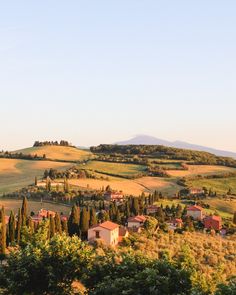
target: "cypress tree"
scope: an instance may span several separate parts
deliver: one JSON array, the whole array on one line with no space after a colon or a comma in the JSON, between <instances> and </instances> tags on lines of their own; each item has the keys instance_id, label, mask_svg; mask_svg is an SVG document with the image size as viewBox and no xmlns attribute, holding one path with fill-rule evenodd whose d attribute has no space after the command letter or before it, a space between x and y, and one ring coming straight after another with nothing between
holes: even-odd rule
<instances>
[{"instance_id":1,"label":"cypress tree","mask_svg":"<svg viewBox=\"0 0 236 295\"><path fill-rule=\"evenodd\" d=\"M16 239L18 244L20 243L21 236L21 232L22 218L21 211L19 208L18 212L17 221L17 235Z\"/></svg>"},{"instance_id":2,"label":"cypress tree","mask_svg":"<svg viewBox=\"0 0 236 295\"><path fill-rule=\"evenodd\" d=\"M6 253L6 229L5 214L5 210L3 206L0 212L0 255L3 257Z\"/></svg>"},{"instance_id":3,"label":"cypress tree","mask_svg":"<svg viewBox=\"0 0 236 295\"><path fill-rule=\"evenodd\" d=\"M60 236L62 232L61 222L60 217L58 213L59 212L56 212L55 219L55 232L59 234Z\"/></svg>"},{"instance_id":4,"label":"cypress tree","mask_svg":"<svg viewBox=\"0 0 236 295\"><path fill-rule=\"evenodd\" d=\"M81 213L80 223L80 227L81 233L83 239L86 239L87 235L87 232L89 228L89 223L88 212L86 208L84 206Z\"/></svg>"},{"instance_id":5,"label":"cypress tree","mask_svg":"<svg viewBox=\"0 0 236 295\"><path fill-rule=\"evenodd\" d=\"M62 221L62 232L64 232L67 236L68 234L68 226L67 221L68 220L64 219Z\"/></svg>"},{"instance_id":6,"label":"cypress tree","mask_svg":"<svg viewBox=\"0 0 236 295\"><path fill-rule=\"evenodd\" d=\"M234 213L233 219L233 223L236 224L236 210Z\"/></svg>"},{"instance_id":7,"label":"cypress tree","mask_svg":"<svg viewBox=\"0 0 236 295\"><path fill-rule=\"evenodd\" d=\"M51 215L50 214L49 222L50 226L49 224L49 235L51 239L55 234L55 220L53 216Z\"/></svg>"},{"instance_id":8,"label":"cypress tree","mask_svg":"<svg viewBox=\"0 0 236 295\"><path fill-rule=\"evenodd\" d=\"M34 182L36 187L38 185L38 181L36 175L35 177L35 181Z\"/></svg>"},{"instance_id":9,"label":"cypress tree","mask_svg":"<svg viewBox=\"0 0 236 295\"><path fill-rule=\"evenodd\" d=\"M96 211L94 208L91 208L90 211L90 219L89 223L90 227L96 225L97 224L97 220Z\"/></svg>"},{"instance_id":10,"label":"cypress tree","mask_svg":"<svg viewBox=\"0 0 236 295\"><path fill-rule=\"evenodd\" d=\"M13 212L14 211L11 211L9 219L8 227L9 239L9 243L12 244L14 243L15 239L16 224L15 215Z\"/></svg>"},{"instance_id":11,"label":"cypress tree","mask_svg":"<svg viewBox=\"0 0 236 295\"><path fill-rule=\"evenodd\" d=\"M131 208L132 212L134 215L138 215L139 213L139 209L140 211L139 207L139 203L138 198L134 197L132 200L132 207Z\"/></svg>"},{"instance_id":12,"label":"cypress tree","mask_svg":"<svg viewBox=\"0 0 236 295\"><path fill-rule=\"evenodd\" d=\"M25 196L23 199L21 211L22 221L22 226L25 226L26 224L28 209L27 199Z\"/></svg>"},{"instance_id":13,"label":"cypress tree","mask_svg":"<svg viewBox=\"0 0 236 295\"><path fill-rule=\"evenodd\" d=\"M68 222L68 231L70 236L73 236L74 234L79 235L79 224L80 220L79 207L78 207L75 205L73 205L72 209Z\"/></svg>"},{"instance_id":14,"label":"cypress tree","mask_svg":"<svg viewBox=\"0 0 236 295\"><path fill-rule=\"evenodd\" d=\"M30 215L27 219L27 226L29 229L31 234L33 234L35 229L34 227L34 223L31 216Z\"/></svg>"}]
</instances>

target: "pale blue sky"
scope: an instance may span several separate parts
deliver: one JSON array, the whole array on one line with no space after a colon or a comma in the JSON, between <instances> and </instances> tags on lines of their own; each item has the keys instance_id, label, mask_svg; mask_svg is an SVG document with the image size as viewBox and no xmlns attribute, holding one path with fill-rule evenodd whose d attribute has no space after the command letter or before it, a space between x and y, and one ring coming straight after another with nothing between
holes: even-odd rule
<instances>
[{"instance_id":1,"label":"pale blue sky","mask_svg":"<svg viewBox=\"0 0 236 295\"><path fill-rule=\"evenodd\" d=\"M0 149L15 149L19 147L31 145L34 140L55 139L66 139L77 145L93 145L101 143L108 143L129 138L137 134L146 134L170 140L183 140L193 143L236 151L236 1L208 0L185 1L131 0L21 1L0 1Z\"/></svg>"}]
</instances>

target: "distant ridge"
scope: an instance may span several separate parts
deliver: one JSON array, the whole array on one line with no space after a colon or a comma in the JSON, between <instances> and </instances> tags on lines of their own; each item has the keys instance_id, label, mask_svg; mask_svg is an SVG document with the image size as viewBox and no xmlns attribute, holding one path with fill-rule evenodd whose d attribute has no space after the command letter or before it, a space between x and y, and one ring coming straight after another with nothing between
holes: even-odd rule
<instances>
[{"instance_id":1,"label":"distant ridge","mask_svg":"<svg viewBox=\"0 0 236 295\"><path fill-rule=\"evenodd\" d=\"M148 145L161 145L178 148L195 150L208 152L214 154L218 156L231 157L236 159L236 153L228 151L220 150L203 146L189 143L181 141L175 141L173 142L157 138L152 136L144 135L137 135L129 140L117 142L114 144L123 145L137 145L141 144Z\"/></svg>"}]
</instances>

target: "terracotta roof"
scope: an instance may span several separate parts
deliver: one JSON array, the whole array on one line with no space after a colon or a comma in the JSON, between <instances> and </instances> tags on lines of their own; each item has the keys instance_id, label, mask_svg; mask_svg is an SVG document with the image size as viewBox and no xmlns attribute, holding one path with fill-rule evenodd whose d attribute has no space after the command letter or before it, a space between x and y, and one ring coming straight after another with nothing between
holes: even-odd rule
<instances>
[{"instance_id":1,"label":"terracotta roof","mask_svg":"<svg viewBox=\"0 0 236 295\"><path fill-rule=\"evenodd\" d=\"M137 215L139 216L136 216L128 218L128 222L145 222L146 221L146 217L142 215Z\"/></svg>"},{"instance_id":2,"label":"terracotta roof","mask_svg":"<svg viewBox=\"0 0 236 295\"><path fill-rule=\"evenodd\" d=\"M181 218L175 218L173 221L173 222L182 223L183 222Z\"/></svg>"},{"instance_id":3,"label":"terracotta roof","mask_svg":"<svg viewBox=\"0 0 236 295\"><path fill-rule=\"evenodd\" d=\"M208 216L204 219L209 219L217 221L221 221L221 217L220 216L212 215L213 216Z\"/></svg>"},{"instance_id":4,"label":"terracotta roof","mask_svg":"<svg viewBox=\"0 0 236 295\"><path fill-rule=\"evenodd\" d=\"M204 209L202 207L195 205L189 207L188 206L187 211L201 211Z\"/></svg>"},{"instance_id":5,"label":"terracotta roof","mask_svg":"<svg viewBox=\"0 0 236 295\"><path fill-rule=\"evenodd\" d=\"M90 228L91 229L98 227L101 227L111 231L117 228L119 228L119 225L110 221L106 221L100 224L98 224Z\"/></svg>"}]
</instances>

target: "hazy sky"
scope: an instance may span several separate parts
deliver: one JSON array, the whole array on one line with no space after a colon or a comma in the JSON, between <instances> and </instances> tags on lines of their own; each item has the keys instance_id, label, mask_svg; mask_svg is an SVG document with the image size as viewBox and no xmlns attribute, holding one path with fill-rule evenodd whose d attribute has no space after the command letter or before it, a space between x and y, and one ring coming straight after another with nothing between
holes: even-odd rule
<instances>
[{"instance_id":1,"label":"hazy sky","mask_svg":"<svg viewBox=\"0 0 236 295\"><path fill-rule=\"evenodd\" d=\"M169 140L183 140L193 143L236 151L236 1L208 0L184 1L152 0L118 0L32 1L0 1L0 149L14 149L31 145L34 140L55 139L66 139L77 145L92 145L123 140L138 134L146 134Z\"/></svg>"}]
</instances>

